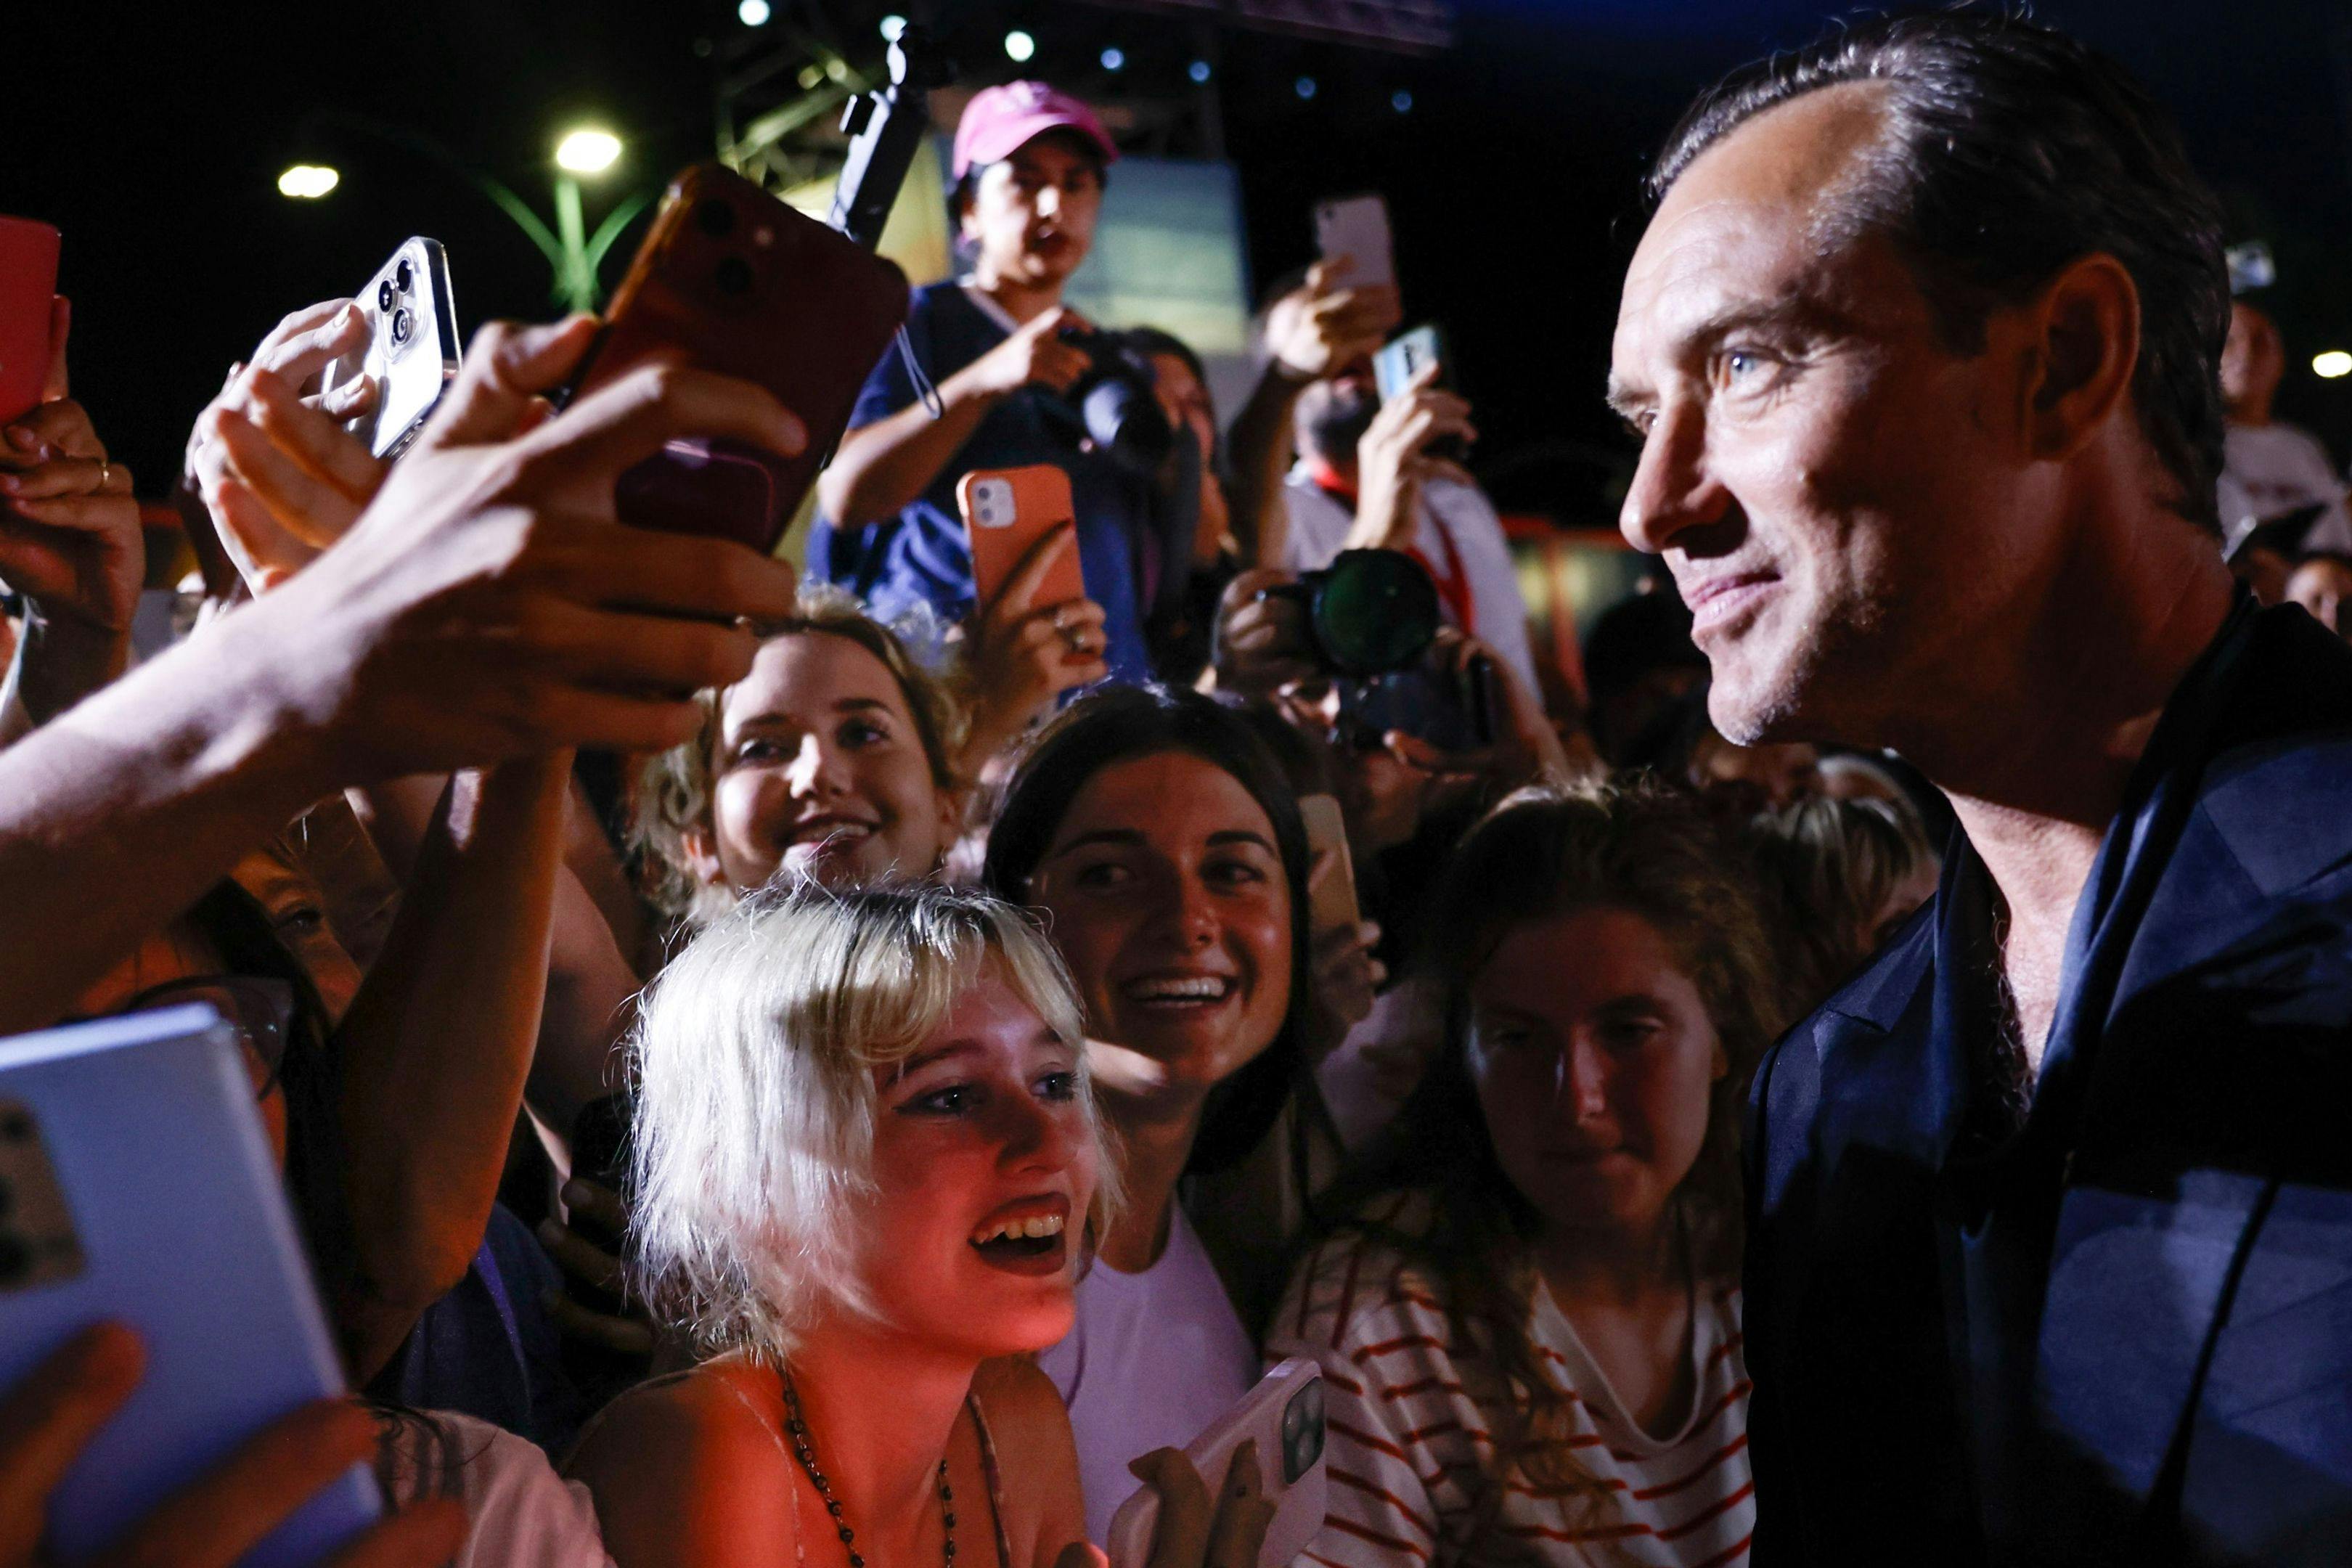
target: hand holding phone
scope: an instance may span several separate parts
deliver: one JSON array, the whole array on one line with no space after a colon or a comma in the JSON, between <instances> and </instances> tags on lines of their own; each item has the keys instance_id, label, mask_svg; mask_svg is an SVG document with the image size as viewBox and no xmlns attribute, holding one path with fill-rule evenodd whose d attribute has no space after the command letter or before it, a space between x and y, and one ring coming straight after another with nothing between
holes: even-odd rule
<instances>
[{"instance_id":1,"label":"hand holding phone","mask_svg":"<svg viewBox=\"0 0 2352 1568\"><path fill-rule=\"evenodd\" d=\"M13 423L33 409L41 399L52 360L51 325L61 240L58 229L47 224L24 218L0 216L0 426Z\"/></svg>"},{"instance_id":2,"label":"hand holding phone","mask_svg":"<svg viewBox=\"0 0 2352 1568\"><path fill-rule=\"evenodd\" d=\"M364 350L337 361L327 372L321 394L329 405L345 400L362 374L373 383L373 402L346 422L345 428L364 441L373 456L386 462L397 458L415 438L459 369L461 347L445 250L437 241L418 236L404 241L354 299L368 329Z\"/></svg>"},{"instance_id":3,"label":"hand holding phone","mask_svg":"<svg viewBox=\"0 0 2352 1568\"><path fill-rule=\"evenodd\" d=\"M1324 1389L1319 1369L1312 1360L1296 1357L1282 1362L1232 1409L1181 1452L1201 1479L1228 1496L1226 1482L1244 1445L1253 1450L1260 1497L1272 1510L1255 1562L1263 1568L1287 1568L1324 1526L1327 1500ZM1105 1544L1112 1568L1148 1568L1164 1504L1159 1486L1149 1485L1129 1498L1113 1517ZM1166 1449L1137 1461L1140 1472Z\"/></svg>"},{"instance_id":4,"label":"hand holding phone","mask_svg":"<svg viewBox=\"0 0 2352 1568\"><path fill-rule=\"evenodd\" d=\"M1086 597L1070 489L1065 471L1048 464L1021 468L974 471L959 481L958 497L971 550L978 607L970 634L976 690L971 731L973 745L985 749L1015 737L1061 693L1107 678L1104 610Z\"/></svg>"},{"instance_id":5,"label":"hand holding phone","mask_svg":"<svg viewBox=\"0 0 2352 1568\"><path fill-rule=\"evenodd\" d=\"M735 540L764 553L771 552L845 430L859 388L905 320L908 289L900 269L720 165L692 166L673 183L608 312L606 327L580 383L583 395L648 360L667 359L761 384L806 426L807 446L790 458L729 440L677 439L624 475L614 492L620 519L631 526Z\"/></svg>"}]
</instances>

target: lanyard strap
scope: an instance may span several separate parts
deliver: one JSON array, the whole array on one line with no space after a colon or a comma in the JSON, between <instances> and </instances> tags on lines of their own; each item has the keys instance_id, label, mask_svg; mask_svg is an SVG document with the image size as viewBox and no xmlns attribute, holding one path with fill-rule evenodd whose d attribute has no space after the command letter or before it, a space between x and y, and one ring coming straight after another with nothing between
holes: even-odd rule
<instances>
[{"instance_id":1,"label":"lanyard strap","mask_svg":"<svg viewBox=\"0 0 2352 1568\"><path fill-rule=\"evenodd\" d=\"M1453 623L1467 635L1476 636L1476 609L1465 565L1449 527L1443 518L1431 510L1428 518L1446 563L1444 571L1415 543L1403 551L1428 573ZM1328 497L1353 510L1359 499L1358 488L1322 458L1309 458L1306 468L1310 481Z\"/></svg>"}]
</instances>

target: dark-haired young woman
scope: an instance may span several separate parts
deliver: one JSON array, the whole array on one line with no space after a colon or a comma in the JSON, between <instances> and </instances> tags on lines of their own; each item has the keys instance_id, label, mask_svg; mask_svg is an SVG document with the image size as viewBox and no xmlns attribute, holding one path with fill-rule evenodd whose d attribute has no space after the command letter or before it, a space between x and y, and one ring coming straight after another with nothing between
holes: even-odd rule
<instances>
[{"instance_id":1,"label":"dark-haired young woman","mask_svg":"<svg viewBox=\"0 0 2352 1568\"><path fill-rule=\"evenodd\" d=\"M1738 1117L1747 1075L1780 1021L1776 976L1755 901L1716 829L1683 798L1657 789L1596 787L1512 796L1465 838L1431 921L1433 963L1448 988L1448 1043L1385 1148L1329 1206L1352 1217L1314 1248L1268 1333L1267 1354L1318 1357L1329 1385L1329 1515L1309 1554L1330 1568L1444 1562L1720 1565L1744 1563L1754 1508L1744 1450L1747 1396L1739 1330Z\"/></svg>"},{"instance_id":2,"label":"dark-haired young woman","mask_svg":"<svg viewBox=\"0 0 2352 1568\"><path fill-rule=\"evenodd\" d=\"M1127 1465L1160 1446L1186 1444L1254 1385L1259 1359L1228 1283L1249 1302L1250 1259L1203 1243L1202 1230L1254 1228L1278 1247L1285 1224L1277 1196L1223 1192L1187 1215L1207 1179L1226 1184L1320 1113L1301 1053L1310 982L1307 842L1295 801L1278 766L1240 716L1191 691L1117 686L1080 699L1041 732L1017 767L990 835L983 880L992 893L1036 908L1077 985L1104 1117L1113 1131L1125 1200L1078 1291L1076 1328L1040 1361L1067 1401L1077 1444L1090 1538L1100 1542L1115 1509L1139 1485Z\"/></svg>"}]
</instances>

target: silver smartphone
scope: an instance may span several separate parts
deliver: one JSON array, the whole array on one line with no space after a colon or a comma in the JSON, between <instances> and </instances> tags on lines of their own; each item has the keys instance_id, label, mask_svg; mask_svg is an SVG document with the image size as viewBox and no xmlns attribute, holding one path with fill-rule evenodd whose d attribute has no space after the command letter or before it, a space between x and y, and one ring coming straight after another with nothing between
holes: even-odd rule
<instances>
[{"instance_id":1,"label":"silver smartphone","mask_svg":"<svg viewBox=\"0 0 2352 1568\"><path fill-rule=\"evenodd\" d=\"M366 442L374 456L390 461L415 439L459 368L460 344L445 251L437 241L418 236L404 242L355 298L370 323L369 343L362 353L337 361L329 370L326 385L331 390L365 374L374 379L380 392L373 411L348 421L345 426Z\"/></svg>"}]
</instances>

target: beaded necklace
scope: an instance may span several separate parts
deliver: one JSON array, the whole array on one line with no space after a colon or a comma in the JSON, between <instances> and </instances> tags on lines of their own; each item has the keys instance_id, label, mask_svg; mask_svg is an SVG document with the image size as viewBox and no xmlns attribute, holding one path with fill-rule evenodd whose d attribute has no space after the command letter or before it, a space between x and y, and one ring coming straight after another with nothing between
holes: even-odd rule
<instances>
[{"instance_id":1,"label":"beaded necklace","mask_svg":"<svg viewBox=\"0 0 2352 1568\"><path fill-rule=\"evenodd\" d=\"M787 1414L786 1427L795 1457L824 1506L846 1552L848 1568L866 1568L866 1561L855 1545L855 1532L819 1467L794 1384L788 1371L779 1376ZM941 1505L944 1533L943 1558L945 1568L955 1568L956 1552L953 1496L948 1477L948 1462L943 1455L938 1468L938 1492ZM797 1527L797 1495L794 1491L796 1559L804 1563L804 1552Z\"/></svg>"}]
</instances>

